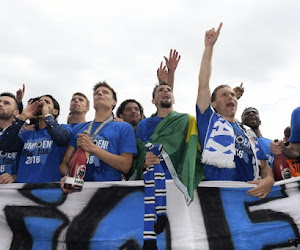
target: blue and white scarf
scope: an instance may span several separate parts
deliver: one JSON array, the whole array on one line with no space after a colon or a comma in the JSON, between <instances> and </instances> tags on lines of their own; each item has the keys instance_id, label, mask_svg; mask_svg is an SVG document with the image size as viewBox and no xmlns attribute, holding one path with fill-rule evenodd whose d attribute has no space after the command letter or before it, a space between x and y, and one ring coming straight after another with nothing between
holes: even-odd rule
<instances>
[{"instance_id":1,"label":"blue and white scarf","mask_svg":"<svg viewBox=\"0 0 300 250\"><path fill-rule=\"evenodd\" d=\"M148 166L143 173L143 176L145 188L144 205L145 205L144 218L144 232L143 237L144 241L143 250L150 250L157 249L156 242L156 235L161 233L164 229L167 223L166 206L166 193L165 176L164 171L161 164L157 164ZM145 146L159 158L162 159L163 145L155 145L151 143L147 143Z\"/></svg>"},{"instance_id":2,"label":"blue and white scarf","mask_svg":"<svg viewBox=\"0 0 300 250\"><path fill-rule=\"evenodd\" d=\"M212 165L221 168L236 168L234 158L236 152L235 145L235 139L234 130L231 124L223 117L219 114L214 112L213 113L210 118L205 140L204 147L202 155L202 162L208 165ZM250 142L252 151L253 151L255 158L255 163L253 167L254 173L254 180L259 179L259 161L256 154L259 149L258 148L257 141L250 135L245 131L244 131ZM236 123L238 126L240 124Z\"/></svg>"},{"instance_id":3,"label":"blue and white scarf","mask_svg":"<svg viewBox=\"0 0 300 250\"><path fill-rule=\"evenodd\" d=\"M225 120L222 116L214 112L210 118L205 140L204 147L202 155L202 162L206 164L215 166L221 168L235 168L234 156L235 154L235 145L234 132L232 127L230 123Z\"/></svg>"}]
</instances>

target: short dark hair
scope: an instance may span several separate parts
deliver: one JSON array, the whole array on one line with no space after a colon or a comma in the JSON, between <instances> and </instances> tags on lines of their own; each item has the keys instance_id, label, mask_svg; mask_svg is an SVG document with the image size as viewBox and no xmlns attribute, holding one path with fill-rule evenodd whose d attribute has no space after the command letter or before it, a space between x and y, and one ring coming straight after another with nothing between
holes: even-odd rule
<instances>
[{"instance_id":1,"label":"short dark hair","mask_svg":"<svg viewBox=\"0 0 300 250\"><path fill-rule=\"evenodd\" d=\"M107 81L102 81L104 82L98 82L98 83L94 85L93 90L94 93L98 88L102 86L107 88L111 90L113 94L113 98L117 103L117 95L113 88L109 85L105 82ZM112 109L116 108L115 107L114 105Z\"/></svg>"},{"instance_id":2,"label":"short dark hair","mask_svg":"<svg viewBox=\"0 0 300 250\"><path fill-rule=\"evenodd\" d=\"M291 131L291 127L289 126L285 128L284 130L284 134L288 139L290 137Z\"/></svg>"},{"instance_id":3,"label":"short dark hair","mask_svg":"<svg viewBox=\"0 0 300 250\"><path fill-rule=\"evenodd\" d=\"M226 87L231 88L229 85L223 84L225 85L220 85L214 89L214 90L211 96L211 102L214 102L216 99L216 95L218 90Z\"/></svg>"},{"instance_id":4,"label":"short dark hair","mask_svg":"<svg viewBox=\"0 0 300 250\"><path fill-rule=\"evenodd\" d=\"M170 87L172 87L166 82L163 82L156 84L153 90L152 95L153 100L155 96L155 92L158 87L162 85L166 85Z\"/></svg>"},{"instance_id":5,"label":"short dark hair","mask_svg":"<svg viewBox=\"0 0 300 250\"><path fill-rule=\"evenodd\" d=\"M58 111L58 114L54 116L54 120L55 119L59 116L60 112L60 106L56 99L51 95L49 94L47 94L33 98L31 98L28 100L28 104L31 100L33 102L41 100L39 99L45 96L48 97L52 100L54 108L55 109L59 110Z\"/></svg>"},{"instance_id":6,"label":"short dark hair","mask_svg":"<svg viewBox=\"0 0 300 250\"><path fill-rule=\"evenodd\" d=\"M142 105L134 99L128 99L124 101L123 101L118 108L116 113L117 117L120 117L121 114L123 114L123 112L125 108L125 107L128 103L132 103L132 102L137 104L139 108L141 117L142 117L142 120L145 116L144 115L144 110Z\"/></svg>"},{"instance_id":7,"label":"short dark hair","mask_svg":"<svg viewBox=\"0 0 300 250\"><path fill-rule=\"evenodd\" d=\"M9 92L4 92L0 94L0 98L2 96L6 96L12 98L15 102L16 106L15 107L16 109L20 109L18 107L18 103L16 99L15 95Z\"/></svg>"},{"instance_id":8,"label":"short dark hair","mask_svg":"<svg viewBox=\"0 0 300 250\"><path fill-rule=\"evenodd\" d=\"M56 99L51 95L49 94L45 94L47 95L42 95L40 98L44 96L45 96L49 97L52 101L54 106L55 107L53 108L58 110L58 113L55 117L54 115L54 119L56 119L60 113L60 106Z\"/></svg>"},{"instance_id":9,"label":"short dark hair","mask_svg":"<svg viewBox=\"0 0 300 250\"><path fill-rule=\"evenodd\" d=\"M246 107L243 112L241 116L243 117L244 113L250 109L252 109L256 110L259 115L259 112L256 108L252 107Z\"/></svg>"},{"instance_id":10,"label":"short dark hair","mask_svg":"<svg viewBox=\"0 0 300 250\"><path fill-rule=\"evenodd\" d=\"M84 94L80 92L77 92L73 94L72 97L72 98L76 95L83 97L86 99L86 103L88 108L90 107L90 102L88 98L87 98L85 94L84 96Z\"/></svg>"}]
</instances>

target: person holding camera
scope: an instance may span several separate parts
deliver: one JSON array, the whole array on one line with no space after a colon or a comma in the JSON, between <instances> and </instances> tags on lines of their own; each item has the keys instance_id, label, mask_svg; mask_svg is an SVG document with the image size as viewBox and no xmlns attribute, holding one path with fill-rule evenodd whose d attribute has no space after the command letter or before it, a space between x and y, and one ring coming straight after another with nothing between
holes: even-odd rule
<instances>
[{"instance_id":1,"label":"person holding camera","mask_svg":"<svg viewBox=\"0 0 300 250\"><path fill-rule=\"evenodd\" d=\"M20 157L18 167L17 183L30 183L53 182L59 181L61 177L58 167L63 157L65 150L70 138L71 128L66 124L59 125L56 120L59 114L60 108L58 103L52 95L44 95L40 97L30 99L27 106L12 125L5 132L2 136L0 143L0 150L4 150L7 152L20 152ZM19 132L23 125L28 119L35 122L36 130L26 130L20 133Z\"/></svg>"}]
</instances>

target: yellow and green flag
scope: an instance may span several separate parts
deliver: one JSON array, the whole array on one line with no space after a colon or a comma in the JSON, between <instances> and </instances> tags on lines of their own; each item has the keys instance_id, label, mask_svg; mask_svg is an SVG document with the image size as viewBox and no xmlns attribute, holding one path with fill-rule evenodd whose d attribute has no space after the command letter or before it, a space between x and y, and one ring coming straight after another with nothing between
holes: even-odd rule
<instances>
[{"instance_id":1,"label":"yellow and green flag","mask_svg":"<svg viewBox=\"0 0 300 250\"><path fill-rule=\"evenodd\" d=\"M193 198L194 190L204 178L204 166L201 162L201 150L198 138L198 131L195 117L188 114L184 114L173 111L159 123L149 141L154 144L159 144L163 145L163 157L175 184L184 194L188 204ZM146 152L146 149L143 142L137 139L138 152L138 156L134 163L133 169L137 174L137 179L142 179L143 164Z\"/></svg>"}]
</instances>

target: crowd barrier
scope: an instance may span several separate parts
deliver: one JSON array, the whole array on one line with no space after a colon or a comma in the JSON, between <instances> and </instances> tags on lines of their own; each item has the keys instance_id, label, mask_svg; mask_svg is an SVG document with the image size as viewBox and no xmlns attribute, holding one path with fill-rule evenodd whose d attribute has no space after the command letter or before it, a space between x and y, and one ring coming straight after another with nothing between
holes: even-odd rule
<instances>
[{"instance_id":1,"label":"crowd barrier","mask_svg":"<svg viewBox=\"0 0 300 250\"><path fill-rule=\"evenodd\" d=\"M143 181L121 182L86 182L82 191L63 195L57 183L29 184L14 184L0 185L0 249L81 249L141 249L143 245L144 205ZM187 206L184 196L172 181L167 181L167 210L168 222L164 232L158 235L157 242L158 249L219 249L296 249L299 241L300 213L300 177L287 180L276 182L270 194L264 199L260 199L249 196L246 191L254 185L238 182L202 182L196 190L193 201Z\"/></svg>"}]
</instances>

